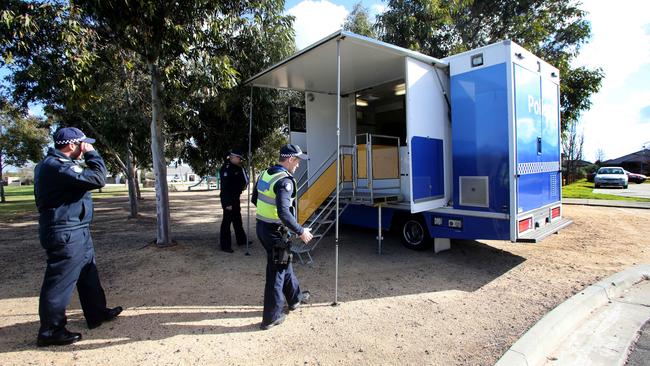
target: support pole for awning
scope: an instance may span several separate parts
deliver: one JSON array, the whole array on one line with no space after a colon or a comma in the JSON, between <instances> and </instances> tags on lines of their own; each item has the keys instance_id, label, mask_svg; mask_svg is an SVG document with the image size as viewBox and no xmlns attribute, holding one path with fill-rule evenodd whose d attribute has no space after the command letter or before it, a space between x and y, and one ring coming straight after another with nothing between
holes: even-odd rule
<instances>
[{"instance_id":1,"label":"support pole for awning","mask_svg":"<svg viewBox=\"0 0 650 366\"><path fill-rule=\"evenodd\" d=\"M333 304L334 306L338 305L338 269L339 261L338 257L339 247L339 217L340 171L340 114L341 92L341 67L340 46L341 38L338 38L336 42L337 56L337 93L336 97L337 103L336 102L337 127L336 131L337 139L337 147L336 152L337 156L336 163L336 208L335 231L335 295Z\"/></svg>"},{"instance_id":2,"label":"support pole for awning","mask_svg":"<svg viewBox=\"0 0 650 366\"><path fill-rule=\"evenodd\" d=\"M251 206L251 184L250 186L251 181L254 181L254 177L252 177L252 126L253 104L253 91L255 87L251 86L250 96L249 113L249 123L248 146L248 182L247 186L248 191L247 204L247 229L246 250L245 255L250 256L249 248L250 240L251 236L250 235L251 222L250 218Z\"/></svg>"}]
</instances>

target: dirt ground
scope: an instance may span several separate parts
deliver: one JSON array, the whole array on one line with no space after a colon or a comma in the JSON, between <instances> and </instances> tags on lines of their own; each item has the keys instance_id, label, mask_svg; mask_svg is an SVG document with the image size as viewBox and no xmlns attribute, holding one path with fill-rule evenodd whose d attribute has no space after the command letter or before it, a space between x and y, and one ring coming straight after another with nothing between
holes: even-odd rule
<instances>
[{"instance_id":1,"label":"dirt ground","mask_svg":"<svg viewBox=\"0 0 650 366\"><path fill-rule=\"evenodd\" d=\"M38 296L45 265L45 256L37 240L37 216L29 215L0 223L0 251L2 279L0 283L0 365L208 365L215 364L260 365L404 364L411 365L492 365L511 344L548 311L578 291L604 277L638 263L650 263L650 210L571 206L566 205L564 214L576 223L539 244L516 244L500 241L453 241L451 250L438 254L406 250L394 235L386 235L383 256L376 255L375 231L343 227L340 240L339 307L330 306L334 297L334 236L326 236L314 253L315 265L295 265L302 287L312 292L312 303L289 315L285 324L268 331L260 331L265 259L256 237L249 257L237 246L233 255L217 251L220 210L216 192L175 192L171 194L173 237L180 243L174 248L160 249L147 245L155 236L155 209L152 195L141 203L142 218L127 220L128 199L122 197L96 200L95 220L92 229L100 273L110 306L122 305L126 310L118 319L90 332L85 326L76 294L69 308L69 329L83 333L83 340L71 346L36 349L35 342L38 324Z\"/></svg>"}]
</instances>

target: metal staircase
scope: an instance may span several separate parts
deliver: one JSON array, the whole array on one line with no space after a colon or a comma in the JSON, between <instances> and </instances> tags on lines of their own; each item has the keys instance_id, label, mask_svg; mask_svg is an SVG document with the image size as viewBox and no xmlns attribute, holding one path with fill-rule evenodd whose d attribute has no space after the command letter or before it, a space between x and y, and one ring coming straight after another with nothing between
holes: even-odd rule
<instances>
[{"instance_id":1,"label":"metal staircase","mask_svg":"<svg viewBox=\"0 0 650 366\"><path fill-rule=\"evenodd\" d=\"M298 257L301 263L305 264L303 257L305 253L308 259L307 264L312 263L313 259L310 254L316 247L336 222L336 193L330 195L327 199L314 213L307 221L305 227L310 228L313 238L309 243L302 242L298 236L292 237L291 249ZM339 202L339 217L348 206L349 202Z\"/></svg>"},{"instance_id":2,"label":"metal staircase","mask_svg":"<svg viewBox=\"0 0 650 366\"><path fill-rule=\"evenodd\" d=\"M303 255L306 255L308 259L307 263L312 263L311 251L315 249L322 239L334 225L336 221L336 163L337 155L335 150L315 171L313 175L307 179L302 176L298 179L303 182L298 189L298 221L304 227L310 229L314 238L308 243L303 243L298 236L291 236L291 249L298 257L301 263L305 263ZM349 203L339 200L339 217ZM345 189L343 183L345 179L341 174L339 184L339 193ZM339 151L341 155L345 149L352 148L348 146L342 146ZM308 186L311 179L312 185Z\"/></svg>"},{"instance_id":3,"label":"metal staircase","mask_svg":"<svg viewBox=\"0 0 650 366\"><path fill-rule=\"evenodd\" d=\"M339 192L338 209L339 217L351 203L378 207L381 213L381 205L402 200L399 161L399 138L390 136L362 134L356 137L354 145L341 145L307 178L306 170L299 178L297 214L298 222L305 227L310 229L314 237L309 243L305 244L295 235L291 237L291 249L298 257L301 263L305 263L303 255L307 257L307 263L313 263L311 253L337 221L336 211L337 205L336 188L338 183ZM380 139L389 140L388 144L377 143ZM337 157L340 162L340 169L337 175Z\"/></svg>"}]
</instances>

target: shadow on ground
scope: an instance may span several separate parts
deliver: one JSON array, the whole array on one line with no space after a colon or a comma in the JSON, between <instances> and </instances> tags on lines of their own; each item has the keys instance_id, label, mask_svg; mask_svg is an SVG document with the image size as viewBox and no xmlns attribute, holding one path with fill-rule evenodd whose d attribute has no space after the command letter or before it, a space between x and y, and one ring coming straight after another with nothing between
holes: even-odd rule
<instances>
[{"instance_id":1,"label":"shadow on ground","mask_svg":"<svg viewBox=\"0 0 650 366\"><path fill-rule=\"evenodd\" d=\"M75 349L92 349L123 343L172 337L179 334L202 334L258 331L263 296L265 253L255 237L250 250L250 256L244 256L245 248L235 246L233 255L218 251L218 232L221 212L216 192L177 192L172 195L173 238L180 244L163 250L149 244L155 237L155 201L151 195L140 202L141 217L128 220L128 199L123 196L96 200L96 218L92 227L97 255L97 263L110 306L121 305L127 309L123 317L87 334L88 338L105 341L77 345ZM386 234L383 255L376 254L375 231L342 226L340 238L338 300L343 302L444 291L473 292L522 263L526 259L476 241L453 241L451 250L435 255L431 252L415 252L402 247L395 235ZM45 264L45 257L36 237L37 222L32 214L23 218L0 224L0 256L6 258L0 300L27 304L20 319L31 318L26 322L17 321L0 329L0 353L33 348L37 328L37 300ZM303 289L311 290L315 304L329 304L334 298L335 263L333 235L328 235L313 253L314 263L310 265L295 264ZM70 330L86 329L82 318L78 312L70 317ZM80 307L76 295L69 309L78 311ZM246 226L246 209L243 203L244 226ZM0 314L0 320L14 314Z\"/></svg>"}]
</instances>

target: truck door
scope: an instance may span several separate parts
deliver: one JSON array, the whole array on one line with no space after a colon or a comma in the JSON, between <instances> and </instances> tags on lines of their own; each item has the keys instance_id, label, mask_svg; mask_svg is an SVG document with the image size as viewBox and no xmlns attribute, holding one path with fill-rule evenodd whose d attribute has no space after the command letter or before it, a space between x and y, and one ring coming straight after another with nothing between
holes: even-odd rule
<instances>
[{"instance_id":1,"label":"truck door","mask_svg":"<svg viewBox=\"0 0 650 366\"><path fill-rule=\"evenodd\" d=\"M410 203L412 213L425 211L446 205L449 198L450 189L446 177L450 172L450 164L447 164L449 133L448 108L441 90L443 80L439 79L434 66L406 57L406 106L407 132L406 137L410 163L409 168ZM440 78L447 78L441 74Z\"/></svg>"},{"instance_id":2,"label":"truck door","mask_svg":"<svg viewBox=\"0 0 650 366\"><path fill-rule=\"evenodd\" d=\"M542 79L538 73L529 70L515 63L514 67L515 89L515 101L517 176L517 213L524 213L559 200L559 125L558 88L556 84Z\"/></svg>"}]
</instances>

